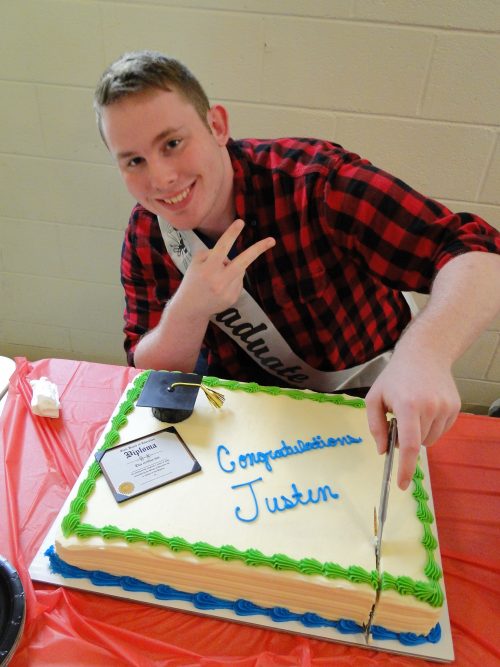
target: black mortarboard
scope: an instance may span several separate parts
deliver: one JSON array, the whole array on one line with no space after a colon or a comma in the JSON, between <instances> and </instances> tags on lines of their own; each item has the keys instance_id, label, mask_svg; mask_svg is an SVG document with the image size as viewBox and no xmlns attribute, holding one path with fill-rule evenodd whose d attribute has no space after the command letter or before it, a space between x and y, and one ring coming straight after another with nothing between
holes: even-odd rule
<instances>
[{"instance_id":1,"label":"black mortarboard","mask_svg":"<svg viewBox=\"0 0 500 667\"><path fill-rule=\"evenodd\" d=\"M152 371L147 379L136 405L143 407L152 407L153 415L160 421L171 423L175 423L185 420L192 414L202 379L201 374L159 371Z\"/></svg>"}]
</instances>

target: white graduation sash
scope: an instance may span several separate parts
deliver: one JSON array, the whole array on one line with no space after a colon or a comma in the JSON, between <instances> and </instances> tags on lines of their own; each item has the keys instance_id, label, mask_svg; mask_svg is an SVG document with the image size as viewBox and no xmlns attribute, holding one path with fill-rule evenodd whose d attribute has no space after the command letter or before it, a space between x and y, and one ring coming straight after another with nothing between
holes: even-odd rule
<instances>
[{"instance_id":1,"label":"white graduation sash","mask_svg":"<svg viewBox=\"0 0 500 667\"><path fill-rule=\"evenodd\" d=\"M368 362L339 371L322 371L311 367L296 355L264 312L244 288L239 298L233 306L211 317L211 321L229 336L258 364L267 372L298 388L329 392L347 389L370 387L392 357L392 350L384 352ZM193 231L177 231L165 219L158 218L160 228L167 251L177 268L184 274L189 266L193 254L207 247Z\"/></svg>"}]
</instances>

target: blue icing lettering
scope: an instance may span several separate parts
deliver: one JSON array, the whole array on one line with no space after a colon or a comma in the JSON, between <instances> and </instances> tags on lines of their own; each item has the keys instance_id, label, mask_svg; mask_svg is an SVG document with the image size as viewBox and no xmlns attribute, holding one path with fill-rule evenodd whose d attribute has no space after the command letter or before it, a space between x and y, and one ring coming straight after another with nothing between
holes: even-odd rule
<instances>
[{"instance_id":1,"label":"blue icing lettering","mask_svg":"<svg viewBox=\"0 0 500 667\"><path fill-rule=\"evenodd\" d=\"M329 485L318 486L314 492L310 487L305 493L300 491L295 483L291 483L291 497L283 495L269 499L267 496L264 500L265 506L269 513L273 514L293 509L299 505L305 506L339 498L339 494L332 491ZM234 490L246 487L250 490L250 511L244 514L240 505L236 506L235 511L235 515L238 520L247 523L255 521L259 515L259 501L254 486L255 483L263 481L262 476L250 481L236 485L230 486Z\"/></svg>"},{"instance_id":2,"label":"blue icing lettering","mask_svg":"<svg viewBox=\"0 0 500 667\"><path fill-rule=\"evenodd\" d=\"M319 486L316 491L315 497L312 489L308 489L304 500L304 494L298 490L296 484L292 482L291 486L292 490L291 498L281 494L282 505L280 506L279 500L275 497L270 501L266 496L265 503L267 508L270 513L281 512L297 507L299 504L304 506L311 503L316 504L321 501L326 502L330 498L335 499L339 499L339 494L332 491L329 485Z\"/></svg>"},{"instance_id":3,"label":"blue icing lettering","mask_svg":"<svg viewBox=\"0 0 500 667\"><path fill-rule=\"evenodd\" d=\"M225 468L221 461L221 452L228 456L230 455L230 451L223 445L219 445L217 449L217 460L220 468L225 472L229 473L234 472L236 466L233 460L230 460L229 464L231 465L229 469Z\"/></svg>"},{"instance_id":4,"label":"blue icing lettering","mask_svg":"<svg viewBox=\"0 0 500 667\"><path fill-rule=\"evenodd\" d=\"M325 440L319 435L313 436L310 441L305 441L297 438L296 444L292 446L288 445L285 440L281 440L281 446L274 450L263 451L259 450L243 453L238 456L236 465L235 460L231 458L231 451L224 445L219 445L217 449L217 458L219 466L224 472L233 473L238 465L241 470L245 470L256 465L263 464L268 472L273 472L271 461L319 449L356 444L362 443L364 439L347 434L339 437L329 437Z\"/></svg>"},{"instance_id":5,"label":"blue icing lettering","mask_svg":"<svg viewBox=\"0 0 500 667\"><path fill-rule=\"evenodd\" d=\"M235 514L238 520L245 522L252 522L259 516L259 511L258 502L253 488L253 484L257 482L262 481L262 476L249 482L231 486L232 489L237 489L243 487L248 486L251 492L252 497L253 501L253 506L254 514L250 518L246 518L241 515L241 507L237 506L235 509Z\"/></svg>"},{"instance_id":6,"label":"blue icing lettering","mask_svg":"<svg viewBox=\"0 0 500 667\"><path fill-rule=\"evenodd\" d=\"M233 457L230 450L225 445L220 444L217 449L217 461L220 469L226 473L234 473L237 468L245 471L255 466L263 464L268 472L273 472L271 461L281 459L314 450L363 443L363 438L348 434L338 437L329 437L325 439L319 435L314 435L308 442L298 438L295 445L291 446L284 439L278 449L265 451L257 450L239 454ZM298 490L296 483L291 483L291 494L282 495L264 498L264 506L270 514L280 513L295 508L299 505L305 506L339 498L339 494L334 492L328 484L320 485L316 489L310 488L303 492ZM249 505L244 508L240 505L236 506L234 512L238 520L249 524L258 518L260 511L260 500L253 485L264 480L261 476L251 480L230 486L232 490L247 489L251 492L247 499Z\"/></svg>"}]
</instances>

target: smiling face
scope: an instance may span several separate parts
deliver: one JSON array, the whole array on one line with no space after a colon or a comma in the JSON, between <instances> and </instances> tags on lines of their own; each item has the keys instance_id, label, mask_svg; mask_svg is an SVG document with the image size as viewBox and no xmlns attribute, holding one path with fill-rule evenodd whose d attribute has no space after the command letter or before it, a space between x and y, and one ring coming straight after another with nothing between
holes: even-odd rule
<instances>
[{"instance_id":1,"label":"smiling face","mask_svg":"<svg viewBox=\"0 0 500 667\"><path fill-rule=\"evenodd\" d=\"M207 125L200 117L194 107L175 91L155 89L122 98L102 109L102 129L107 146L117 163L128 191L148 210L165 219L179 230L199 229L214 238L219 237L233 220L233 207L232 194L233 172L226 146L228 135L227 113L222 106L214 106L207 114Z\"/></svg>"}]
</instances>

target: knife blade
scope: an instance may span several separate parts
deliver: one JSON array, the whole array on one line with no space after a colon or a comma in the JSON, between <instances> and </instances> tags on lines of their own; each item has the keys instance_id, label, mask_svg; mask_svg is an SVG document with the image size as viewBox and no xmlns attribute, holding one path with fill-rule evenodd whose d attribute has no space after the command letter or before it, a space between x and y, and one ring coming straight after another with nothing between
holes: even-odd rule
<instances>
[{"instance_id":1,"label":"knife blade","mask_svg":"<svg viewBox=\"0 0 500 667\"><path fill-rule=\"evenodd\" d=\"M395 450L398 438L396 418L393 417L390 422L388 436L386 455L382 480L381 492L379 506L378 515L375 519L376 544L375 548L376 558L376 564L377 570L379 570L383 530L386 521L388 504L390 487Z\"/></svg>"}]
</instances>

